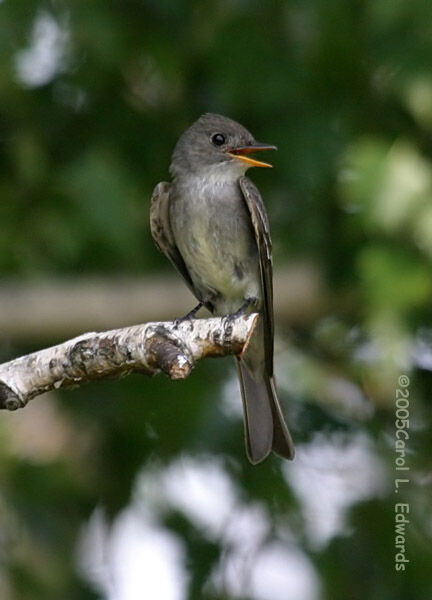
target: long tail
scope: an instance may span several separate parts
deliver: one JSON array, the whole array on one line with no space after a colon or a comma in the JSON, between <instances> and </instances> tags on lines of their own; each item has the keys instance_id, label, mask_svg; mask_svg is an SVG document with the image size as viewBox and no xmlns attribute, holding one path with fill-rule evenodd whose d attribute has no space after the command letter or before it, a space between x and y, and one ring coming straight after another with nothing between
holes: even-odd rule
<instances>
[{"instance_id":1,"label":"long tail","mask_svg":"<svg viewBox=\"0 0 432 600\"><path fill-rule=\"evenodd\" d=\"M255 464L265 459L272 450L281 456L290 460L294 458L294 445L283 415L275 387L274 378L268 377L263 369L255 370L253 374L244 361L238 357L237 361L244 411L246 447L249 460Z\"/></svg>"}]
</instances>

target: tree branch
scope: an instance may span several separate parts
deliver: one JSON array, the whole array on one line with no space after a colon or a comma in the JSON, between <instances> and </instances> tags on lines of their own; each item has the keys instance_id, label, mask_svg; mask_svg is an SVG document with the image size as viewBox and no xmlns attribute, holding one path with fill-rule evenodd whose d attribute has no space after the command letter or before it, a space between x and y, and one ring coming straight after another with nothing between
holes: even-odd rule
<instances>
[{"instance_id":1,"label":"tree branch","mask_svg":"<svg viewBox=\"0 0 432 600\"><path fill-rule=\"evenodd\" d=\"M0 365L0 408L14 410L24 407L31 398L53 389L79 386L94 380L124 376L133 372L151 375L163 371L173 379L183 379L189 375L196 361L202 358L239 354L252 333L258 314L245 316L187 320L180 322L157 322L97 333L87 333L58 345L21 357Z\"/></svg>"}]
</instances>

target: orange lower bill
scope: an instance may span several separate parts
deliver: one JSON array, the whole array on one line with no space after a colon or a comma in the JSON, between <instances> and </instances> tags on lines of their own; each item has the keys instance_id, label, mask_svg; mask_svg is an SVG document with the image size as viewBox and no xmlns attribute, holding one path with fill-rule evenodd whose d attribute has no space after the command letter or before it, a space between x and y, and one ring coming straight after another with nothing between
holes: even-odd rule
<instances>
[{"instance_id":1,"label":"orange lower bill","mask_svg":"<svg viewBox=\"0 0 432 600\"><path fill-rule=\"evenodd\" d=\"M227 154L244 162L251 166L262 167L272 168L273 165L270 164L262 161L259 161L243 154L231 152L227 152Z\"/></svg>"},{"instance_id":2,"label":"orange lower bill","mask_svg":"<svg viewBox=\"0 0 432 600\"><path fill-rule=\"evenodd\" d=\"M244 162L251 166L272 168L271 164L251 158L249 155L253 153L258 152L270 150L275 150L278 148L275 146L266 144L258 143L258 142L249 146L247 146L234 148L227 151L227 154Z\"/></svg>"}]
</instances>

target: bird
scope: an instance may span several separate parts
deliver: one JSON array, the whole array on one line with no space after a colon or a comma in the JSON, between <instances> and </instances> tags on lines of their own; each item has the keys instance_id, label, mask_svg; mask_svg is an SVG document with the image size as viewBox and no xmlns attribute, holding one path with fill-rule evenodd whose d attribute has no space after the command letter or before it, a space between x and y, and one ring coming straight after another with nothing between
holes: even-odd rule
<instances>
[{"instance_id":1,"label":"bird","mask_svg":"<svg viewBox=\"0 0 432 600\"><path fill-rule=\"evenodd\" d=\"M184 318L192 318L203 305L215 316L237 315L259 312L258 321L246 350L236 358L243 405L246 452L250 462L255 465L265 459L272 451L291 461L294 457L294 445L281 406L276 389L273 366L274 340L272 265L272 247L267 214L259 190L245 174L250 167L271 167L272 165L252 157L253 153L278 149L272 145L257 142L249 131L236 121L219 114L205 113L181 135L174 149L169 170L173 181L157 183L151 198L150 219L151 232L157 246L166 255L200 303Z\"/></svg>"}]
</instances>

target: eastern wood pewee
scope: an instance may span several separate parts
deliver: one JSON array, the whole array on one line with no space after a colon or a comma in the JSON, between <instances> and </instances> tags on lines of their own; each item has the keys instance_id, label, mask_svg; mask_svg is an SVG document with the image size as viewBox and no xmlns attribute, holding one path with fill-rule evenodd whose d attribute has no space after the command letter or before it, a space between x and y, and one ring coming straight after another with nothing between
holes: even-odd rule
<instances>
[{"instance_id":1,"label":"eastern wood pewee","mask_svg":"<svg viewBox=\"0 0 432 600\"><path fill-rule=\"evenodd\" d=\"M260 312L260 319L248 346L237 362L244 409L247 454L252 463L259 463L272 451L289 459L294 458L294 447L277 396L273 373L273 343L274 337L271 241L266 211L258 189L244 174L250 166L271 167L267 163L251 158L250 153L277 148L264 144L257 143L249 132L236 122L219 114L203 114L180 138L173 153L170 169L173 179L172 183L161 182L154 189L151 204L151 230L156 243L172 262L200 303L191 315L203 304L216 316L255 311Z\"/></svg>"}]
</instances>

